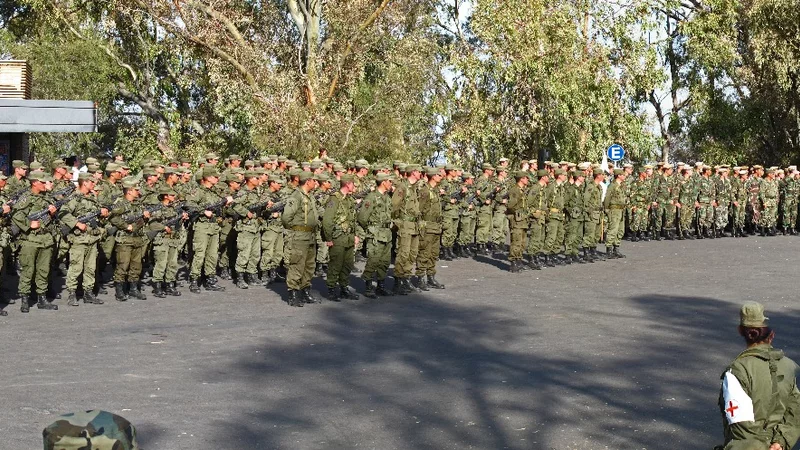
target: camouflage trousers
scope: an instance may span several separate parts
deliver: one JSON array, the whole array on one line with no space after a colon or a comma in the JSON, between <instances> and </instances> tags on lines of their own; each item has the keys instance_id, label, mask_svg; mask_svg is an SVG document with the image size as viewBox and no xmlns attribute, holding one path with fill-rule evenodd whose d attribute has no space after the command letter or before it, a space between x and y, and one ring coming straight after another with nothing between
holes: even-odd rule
<instances>
[{"instance_id":1,"label":"camouflage trousers","mask_svg":"<svg viewBox=\"0 0 800 450\"><path fill-rule=\"evenodd\" d=\"M326 282L328 289L332 289L338 286L344 287L349 286L349 275L352 270L354 265L355 248L355 234L349 234L340 236L333 240L333 245L329 249L329 261Z\"/></svg>"},{"instance_id":2,"label":"camouflage trousers","mask_svg":"<svg viewBox=\"0 0 800 450\"><path fill-rule=\"evenodd\" d=\"M396 278L409 278L412 274L412 270L416 261L419 248L419 234L413 234L409 232L398 232L397 239L395 265L394 273Z\"/></svg>"},{"instance_id":3,"label":"camouflage trousers","mask_svg":"<svg viewBox=\"0 0 800 450\"><path fill-rule=\"evenodd\" d=\"M116 246L116 266L114 274L114 282L138 282L140 278L142 270L142 263L146 247L146 243L142 240L141 242L125 243L118 242Z\"/></svg>"},{"instance_id":4,"label":"camouflage trousers","mask_svg":"<svg viewBox=\"0 0 800 450\"><path fill-rule=\"evenodd\" d=\"M648 230L648 224L649 212L646 204L637 204L636 209L632 209L632 214L630 222L630 230L633 232L640 232Z\"/></svg>"},{"instance_id":5,"label":"camouflage trousers","mask_svg":"<svg viewBox=\"0 0 800 450\"><path fill-rule=\"evenodd\" d=\"M670 231L675 230L677 226L676 219L677 221L677 207L672 204L667 203L658 209L663 209L663 229Z\"/></svg>"},{"instance_id":6,"label":"camouflage trousers","mask_svg":"<svg viewBox=\"0 0 800 450\"><path fill-rule=\"evenodd\" d=\"M668 229L668 226L664 222L666 214L666 207L671 205L665 205L662 203L658 203L658 205L651 206L651 210L652 220L651 228L655 235L661 234L662 229Z\"/></svg>"},{"instance_id":7,"label":"camouflage trousers","mask_svg":"<svg viewBox=\"0 0 800 450\"><path fill-rule=\"evenodd\" d=\"M69 258L69 265L66 277L66 288L71 291L77 290L79 282L79 278L83 275L83 287L86 292L91 291L95 285L95 280L96 266L98 254L98 242L90 243L74 243L70 245ZM63 244L67 240L62 240Z\"/></svg>"},{"instance_id":8,"label":"camouflage trousers","mask_svg":"<svg viewBox=\"0 0 800 450\"><path fill-rule=\"evenodd\" d=\"M476 243L481 244L486 244L491 240L492 234L492 224L493 220L492 211L492 207L488 205L482 205L478 211L476 226Z\"/></svg>"},{"instance_id":9,"label":"camouflage trousers","mask_svg":"<svg viewBox=\"0 0 800 450\"><path fill-rule=\"evenodd\" d=\"M694 213L695 209L693 204L682 204L680 211L680 232L690 232L692 228L692 223L694 219Z\"/></svg>"},{"instance_id":10,"label":"camouflage trousers","mask_svg":"<svg viewBox=\"0 0 800 450\"><path fill-rule=\"evenodd\" d=\"M261 232L261 252L260 268L262 272L275 269L279 266L284 254L284 235L282 229L269 228Z\"/></svg>"},{"instance_id":11,"label":"camouflage trousers","mask_svg":"<svg viewBox=\"0 0 800 450\"><path fill-rule=\"evenodd\" d=\"M564 242L565 233L564 226L564 220L560 217L551 217L547 220L545 240L545 254L550 255L560 253Z\"/></svg>"},{"instance_id":12,"label":"camouflage trousers","mask_svg":"<svg viewBox=\"0 0 800 450\"><path fill-rule=\"evenodd\" d=\"M242 230L237 233L236 247L237 245L237 253L235 265L235 270L240 277L244 273L253 275L257 274L259 261L261 254L261 237L259 231L248 231Z\"/></svg>"},{"instance_id":13,"label":"camouflage trousers","mask_svg":"<svg viewBox=\"0 0 800 450\"><path fill-rule=\"evenodd\" d=\"M288 289L293 290L302 290L310 287L314 271L316 250L315 236L315 232L295 231L288 231L286 237L286 262L287 270L286 281Z\"/></svg>"},{"instance_id":14,"label":"camouflage trousers","mask_svg":"<svg viewBox=\"0 0 800 450\"><path fill-rule=\"evenodd\" d=\"M181 246L181 237L169 239L163 238L157 239L153 242L154 265L152 278L154 282L171 282L177 280L178 262L178 256Z\"/></svg>"},{"instance_id":15,"label":"camouflage trousers","mask_svg":"<svg viewBox=\"0 0 800 450\"><path fill-rule=\"evenodd\" d=\"M528 234L527 253L530 255L538 255L545 252L545 230L546 222L544 218L539 219L533 218L530 222L528 230Z\"/></svg>"},{"instance_id":16,"label":"camouflage trousers","mask_svg":"<svg viewBox=\"0 0 800 450\"><path fill-rule=\"evenodd\" d=\"M225 219L220 226L218 252L218 266L221 268L227 268L230 266L231 254L236 247L235 231L233 229L233 222L229 219Z\"/></svg>"},{"instance_id":17,"label":"camouflage trousers","mask_svg":"<svg viewBox=\"0 0 800 450\"><path fill-rule=\"evenodd\" d=\"M746 221L746 206L744 202L737 202L739 206L735 205L732 205L732 209L733 223L735 227L740 228L744 228Z\"/></svg>"},{"instance_id":18,"label":"camouflage trousers","mask_svg":"<svg viewBox=\"0 0 800 450\"><path fill-rule=\"evenodd\" d=\"M19 260L21 268L19 277L18 290L20 296L25 296L31 293L46 294L48 287L48 280L50 271L51 261L54 250L53 246L43 246L23 240L19 244Z\"/></svg>"},{"instance_id":19,"label":"camouflage trousers","mask_svg":"<svg viewBox=\"0 0 800 450\"><path fill-rule=\"evenodd\" d=\"M505 245L507 237L509 233L509 223L507 219L505 206L497 206L494 211L492 221L492 235L491 242L497 245Z\"/></svg>"},{"instance_id":20,"label":"camouflage trousers","mask_svg":"<svg viewBox=\"0 0 800 450\"><path fill-rule=\"evenodd\" d=\"M715 208L714 215L714 224L715 228L719 230L723 230L727 227L729 220L729 215L728 208L727 204L725 205L719 205Z\"/></svg>"},{"instance_id":21,"label":"camouflage trousers","mask_svg":"<svg viewBox=\"0 0 800 450\"><path fill-rule=\"evenodd\" d=\"M582 245L584 248L593 249L597 246L602 237L602 230L601 217L603 217L603 211L596 211L587 214L586 220L583 222L584 226L584 231Z\"/></svg>"},{"instance_id":22,"label":"camouflage trousers","mask_svg":"<svg viewBox=\"0 0 800 450\"><path fill-rule=\"evenodd\" d=\"M432 276L436 274L436 263L439 256L441 235L437 233L432 233L426 232L420 235L416 269L416 275L421 276L430 275Z\"/></svg>"},{"instance_id":23,"label":"camouflage trousers","mask_svg":"<svg viewBox=\"0 0 800 450\"><path fill-rule=\"evenodd\" d=\"M783 219L782 224L783 227L789 229L794 229L796 228L798 213L798 203L794 200L785 201L782 205L782 215Z\"/></svg>"},{"instance_id":24,"label":"camouflage trousers","mask_svg":"<svg viewBox=\"0 0 800 450\"><path fill-rule=\"evenodd\" d=\"M522 260L525 251L527 240L527 235L528 229L521 226L516 226L510 229L510 242L509 261L517 261Z\"/></svg>"},{"instance_id":25,"label":"camouflage trousers","mask_svg":"<svg viewBox=\"0 0 800 450\"><path fill-rule=\"evenodd\" d=\"M584 223L581 216L581 218L568 218L566 223L565 251L565 255L578 255L578 251L579 247L582 247L584 230Z\"/></svg>"},{"instance_id":26,"label":"camouflage trousers","mask_svg":"<svg viewBox=\"0 0 800 450\"><path fill-rule=\"evenodd\" d=\"M190 278L194 279L198 279L204 274L210 277L215 276L218 259L219 238L220 234L218 225L214 222L195 222L194 231L192 242L193 254L193 258L190 271Z\"/></svg>"},{"instance_id":27,"label":"camouflage trousers","mask_svg":"<svg viewBox=\"0 0 800 450\"><path fill-rule=\"evenodd\" d=\"M698 212L698 226L705 228L711 228L714 222L714 213L715 207L710 203L701 203Z\"/></svg>"},{"instance_id":28,"label":"camouflage trousers","mask_svg":"<svg viewBox=\"0 0 800 450\"><path fill-rule=\"evenodd\" d=\"M316 254L316 263L321 264L328 264L330 257L329 252L329 248L322 239L321 230L318 230L316 234L317 251Z\"/></svg>"},{"instance_id":29,"label":"camouflage trousers","mask_svg":"<svg viewBox=\"0 0 800 450\"><path fill-rule=\"evenodd\" d=\"M371 281L374 277L379 281L385 280L391 261L391 254L392 242L378 242L373 238L369 238L366 243L367 255L367 259L364 270L361 277L366 281Z\"/></svg>"},{"instance_id":30,"label":"camouflage trousers","mask_svg":"<svg viewBox=\"0 0 800 450\"><path fill-rule=\"evenodd\" d=\"M473 244L475 239L476 219L474 215L465 215L461 217L460 223L460 227L458 235L458 243L463 246L467 246Z\"/></svg>"},{"instance_id":31,"label":"camouflage trousers","mask_svg":"<svg viewBox=\"0 0 800 450\"><path fill-rule=\"evenodd\" d=\"M606 247L618 246L620 245L624 232L624 209L609 209L607 212L609 221L606 242Z\"/></svg>"},{"instance_id":32,"label":"camouflage trousers","mask_svg":"<svg viewBox=\"0 0 800 450\"><path fill-rule=\"evenodd\" d=\"M442 228L443 230L441 240L441 245L447 248L453 247L456 241L458 235L459 217L456 211L446 211L442 218Z\"/></svg>"},{"instance_id":33,"label":"camouflage trousers","mask_svg":"<svg viewBox=\"0 0 800 450\"><path fill-rule=\"evenodd\" d=\"M761 216L758 225L762 227L766 227L769 228L777 226L777 214L778 210L777 205L772 202L765 202L762 206Z\"/></svg>"}]
</instances>

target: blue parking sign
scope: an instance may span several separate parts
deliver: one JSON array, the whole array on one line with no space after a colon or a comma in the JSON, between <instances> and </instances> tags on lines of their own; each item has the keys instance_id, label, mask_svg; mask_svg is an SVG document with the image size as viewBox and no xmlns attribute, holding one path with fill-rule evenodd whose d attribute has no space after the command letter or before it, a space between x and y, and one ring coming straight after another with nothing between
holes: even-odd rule
<instances>
[{"instance_id":1,"label":"blue parking sign","mask_svg":"<svg viewBox=\"0 0 800 450\"><path fill-rule=\"evenodd\" d=\"M620 161L624 158L625 153L624 149L621 145L617 144L613 144L607 149L607 153L608 159L615 162Z\"/></svg>"}]
</instances>

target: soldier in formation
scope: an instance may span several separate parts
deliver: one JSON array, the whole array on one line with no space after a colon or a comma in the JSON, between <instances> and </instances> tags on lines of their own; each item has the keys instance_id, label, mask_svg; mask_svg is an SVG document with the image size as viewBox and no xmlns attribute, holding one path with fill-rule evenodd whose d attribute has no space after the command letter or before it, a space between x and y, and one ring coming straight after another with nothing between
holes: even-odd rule
<instances>
[{"instance_id":1,"label":"soldier in formation","mask_svg":"<svg viewBox=\"0 0 800 450\"><path fill-rule=\"evenodd\" d=\"M248 161L234 154L220 165L220 156L209 152L194 167L185 159L164 165L146 160L136 175L121 158L104 165L87 159L88 169L72 179L62 159L45 164L14 161L12 176L0 176L0 251L0 269L18 273L18 297L5 299L4 305L19 303L21 312L29 312L32 301L42 310L56 310L60 292L55 272L63 268L68 306L102 305L106 282L113 281L115 300L146 300L145 283L148 279L154 297L181 296L182 276L192 292L224 290L217 278L232 278L239 290L285 282L289 290L287 304L297 307L320 301L310 291L313 276L324 276L330 301L360 298L350 280L357 258L364 258L364 295L369 298L445 288L436 278L438 259L508 257L510 272L623 258L619 245L625 237L634 241L787 235L797 235L800 176L796 166L776 167L690 164L627 165L618 169L587 163L522 161L513 171L507 159L481 164L478 178L454 164L427 167L395 161L392 165L371 164L364 160L340 162L328 157L301 164L283 156L271 155ZM395 257L393 289L386 287L393 253Z\"/></svg>"}]
</instances>

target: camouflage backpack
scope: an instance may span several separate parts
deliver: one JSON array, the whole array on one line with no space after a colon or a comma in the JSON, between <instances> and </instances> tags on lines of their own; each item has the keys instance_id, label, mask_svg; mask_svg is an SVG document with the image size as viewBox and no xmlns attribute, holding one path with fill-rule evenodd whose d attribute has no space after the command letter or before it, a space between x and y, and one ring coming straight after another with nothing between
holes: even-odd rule
<instances>
[{"instance_id":1,"label":"camouflage backpack","mask_svg":"<svg viewBox=\"0 0 800 450\"><path fill-rule=\"evenodd\" d=\"M87 411L65 414L43 430L44 450L139 450L136 440L135 428L124 418L102 410L91 410Z\"/></svg>"}]
</instances>

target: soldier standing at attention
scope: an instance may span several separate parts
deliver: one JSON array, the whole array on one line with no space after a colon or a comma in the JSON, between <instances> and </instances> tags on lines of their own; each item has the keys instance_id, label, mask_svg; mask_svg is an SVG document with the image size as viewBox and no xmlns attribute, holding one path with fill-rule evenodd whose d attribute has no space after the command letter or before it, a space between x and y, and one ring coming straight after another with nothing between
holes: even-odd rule
<instances>
[{"instance_id":1,"label":"soldier standing at attention","mask_svg":"<svg viewBox=\"0 0 800 450\"><path fill-rule=\"evenodd\" d=\"M624 216L627 198L625 184L625 172L620 169L614 169L615 178L607 190L604 202L604 207L608 214L609 221L606 242L606 250L607 258L612 259L626 257L618 251L624 232Z\"/></svg>"},{"instance_id":2,"label":"soldier standing at attention","mask_svg":"<svg viewBox=\"0 0 800 450\"><path fill-rule=\"evenodd\" d=\"M444 197L443 214L443 228L441 244L444 248L444 259L449 261L455 258L453 250L458 233L459 216L460 208L459 203L456 197L465 195L464 192L467 189L463 187L456 167L448 164L445 168L446 176L440 185L446 192Z\"/></svg>"},{"instance_id":3,"label":"soldier standing at attention","mask_svg":"<svg viewBox=\"0 0 800 450\"><path fill-rule=\"evenodd\" d=\"M204 208L219 203L222 198L214 187L219 181L220 175L214 166L207 166L200 171L201 177L200 184L196 190L187 200L188 205L195 208L199 213L198 219L194 222L192 246L194 255L190 271L190 292L200 293L199 281L204 272L206 277L205 288L211 291L223 291L224 287L218 286L215 274L217 265L220 231L219 219L221 208L214 210ZM233 202L233 197L227 196L227 203Z\"/></svg>"},{"instance_id":4,"label":"soldier standing at attention","mask_svg":"<svg viewBox=\"0 0 800 450\"><path fill-rule=\"evenodd\" d=\"M545 255L555 264L561 265L565 263L565 258L559 258L564 255L561 251L564 240L564 222L565 216L564 212L566 181L567 177L564 169L559 168L554 170L555 182L548 186L547 195L547 210L548 208L545 242Z\"/></svg>"},{"instance_id":5,"label":"soldier standing at attention","mask_svg":"<svg viewBox=\"0 0 800 450\"><path fill-rule=\"evenodd\" d=\"M94 213L100 210L102 218L109 215L108 209L101 207L94 192L95 178L87 172L83 172L78 175L78 190L80 194L69 201L59 212L59 220L70 230L66 238L70 245L69 256L70 262L66 278L66 287L68 291L68 306L78 306L77 293L79 278L83 275L84 304L104 304L94 294L96 264L98 255L98 244L103 234L103 230L96 221L92 224L78 221L83 216Z\"/></svg>"},{"instance_id":6,"label":"soldier standing at attention","mask_svg":"<svg viewBox=\"0 0 800 450\"><path fill-rule=\"evenodd\" d=\"M775 170L771 168L766 171L766 177L761 182L758 197L761 215L759 225L761 228L761 236L775 236L776 232L778 205L779 196L778 193L778 183L775 179Z\"/></svg>"},{"instance_id":7,"label":"soldier standing at attention","mask_svg":"<svg viewBox=\"0 0 800 450\"><path fill-rule=\"evenodd\" d=\"M527 197L526 191L529 183L529 172L521 170L513 174L516 182L508 191L508 200L506 208L506 213L508 217L510 233L510 247L509 252L510 272L515 273L519 273L522 269L522 264L523 254L526 247L529 211L526 203Z\"/></svg>"},{"instance_id":8,"label":"soldier standing at attention","mask_svg":"<svg viewBox=\"0 0 800 450\"><path fill-rule=\"evenodd\" d=\"M419 165L410 165L405 168L406 176L406 181L397 187L392 198L392 218L397 231L397 235L395 267L395 283L394 290L395 294L403 295L415 291L409 280L417 255L419 247L419 223L420 216L419 201L416 184L421 176L421 169Z\"/></svg>"},{"instance_id":9,"label":"soldier standing at attention","mask_svg":"<svg viewBox=\"0 0 800 450\"><path fill-rule=\"evenodd\" d=\"M235 225L237 253L235 264L235 270L237 274L236 286L241 289L246 289L250 286L257 283L258 264L261 253L260 219L258 217L260 210L251 210L252 207L257 206L261 203L259 188L261 181L260 175L251 169L244 172L246 183L241 190L243 196L230 208L238 217Z\"/></svg>"},{"instance_id":10,"label":"soldier standing at attention","mask_svg":"<svg viewBox=\"0 0 800 450\"><path fill-rule=\"evenodd\" d=\"M435 279L436 269L436 264L438 260L442 230L442 207L441 202L442 192L438 186L443 177L437 168L427 168L428 181L420 186L418 193L421 216L419 246L416 271L419 281L418 287L423 291L427 291L429 287L436 289L443 289L446 287Z\"/></svg>"},{"instance_id":11,"label":"soldier standing at attention","mask_svg":"<svg viewBox=\"0 0 800 450\"><path fill-rule=\"evenodd\" d=\"M392 186L392 176L380 173L376 175L376 189L365 198L363 204L358 213L358 221L365 231L367 238L367 260L362 276L366 286L365 296L376 299L378 294L384 296L389 294L384 285L391 259L392 234L391 225L392 204L389 193ZM373 276L377 281L377 288L374 283Z\"/></svg>"},{"instance_id":12,"label":"soldier standing at attention","mask_svg":"<svg viewBox=\"0 0 800 450\"><path fill-rule=\"evenodd\" d=\"M261 246L262 252L260 266L265 286L276 280L277 276L276 270L280 264L284 251L284 229L280 218L283 211L273 210L269 208L264 210L263 217L263 222L261 228ZM283 186L283 180L274 176L270 176L267 189L265 195L269 197L272 203L278 203L283 201L284 197L281 193Z\"/></svg>"},{"instance_id":13,"label":"soldier standing at attention","mask_svg":"<svg viewBox=\"0 0 800 450\"><path fill-rule=\"evenodd\" d=\"M319 301L311 295L310 286L315 266L316 244L316 232L319 225L319 216L316 202L311 193L317 186L317 182L311 172L302 172L297 175L299 186L288 196L281 220L286 232L286 254L287 274L286 281L289 292L288 305L296 307L302 307L304 303L315 303Z\"/></svg>"},{"instance_id":14,"label":"soldier standing at attention","mask_svg":"<svg viewBox=\"0 0 800 450\"><path fill-rule=\"evenodd\" d=\"M508 176L507 159L501 158L501 165L497 169L496 190L492 223L492 251L507 251L506 240L509 233L509 222L506 213L509 184ZM502 165L504 160L506 161L505 165Z\"/></svg>"},{"instance_id":15,"label":"soldier standing at attention","mask_svg":"<svg viewBox=\"0 0 800 450\"><path fill-rule=\"evenodd\" d=\"M535 173L539 180L531 186L527 191L527 199L526 203L530 214L529 225L528 252L528 263L531 268L535 269L545 266L553 267L545 253L545 230L547 214L547 189L549 182L549 172L545 169L540 169Z\"/></svg>"},{"instance_id":16,"label":"soldier standing at attention","mask_svg":"<svg viewBox=\"0 0 800 450\"><path fill-rule=\"evenodd\" d=\"M683 177L679 186L679 193L677 207L680 212L680 221L679 239L695 239L691 232L691 224L694 217L695 208L699 207L697 200L697 191L692 176L692 167L687 165L683 170Z\"/></svg>"},{"instance_id":17,"label":"soldier standing at attention","mask_svg":"<svg viewBox=\"0 0 800 450\"><path fill-rule=\"evenodd\" d=\"M28 215L48 208L52 216L57 212L47 195L47 191L51 190L53 180L51 176L43 173L31 174L31 193L21 202L16 204L12 219L13 225L20 230L19 241L19 259L21 267L18 286L19 297L21 304L21 312L29 313L29 297L31 293L37 294L37 308L48 310L58 310L57 306L47 302L46 295L54 243L53 235L41 221L28 219Z\"/></svg>"},{"instance_id":18,"label":"soldier standing at attention","mask_svg":"<svg viewBox=\"0 0 800 450\"><path fill-rule=\"evenodd\" d=\"M494 168L489 162L482 165L482 173L475 182L476 192L477 215L475 236L476 244L476 254L489 255L489 251L487 247L492 235L492 222L493 202L492 197L495 192L495 187L493 178Z\"/></svg>"},{"instance_id":19,"label":"soldier standing at attention","mask_svg":"<svg viewBox=\"0 0 800 450\"><path fill-rule=\"evenodd\" d=\"M800 393L797 386L796 375L798 368L797 364L771 345L776 334L768 325L768 319L764 314L764 308L760 303L750 302L741 307L738 331L745 341L747 348L734 359L721 376L721 385L718 403L723 420L724 444L715 448L721 450L791 450L800 435L800 424L797 420L797 413L800 409Z\"/></svg>"},{"instance_id":20,"label":"soldier standing at attention","mask_svg":"<svg viewBox=\"0 0 800 450\"><path fill-rule=\"evenodd\" d=\"M163 298L167 295L180 296L181 292L177 288L178 255L182 246L183 220L188 219L188 213L174 206L178 193L169 186L162 186L157 196L162 208L153 214L151 220L151 225L158 223L155 227L158 232L154 237L152 241L154 257L153 282L153 295L159 298ZM172 221L170 225L166 225L166 221Z\"/></svg>"},{"instance_id":21,"label":"soldier standing at attention","mask_svg":"<svg viewBox=\"0 0 800 450\"><path fill-rule=\"evenodd\" d=\"M589 262L594 262L602 259L600 254L596 248L601 239L603 230L603 222L604 214L602 197L603 193L602 187L605 177L604 171L600 168L597 168L592 171L593 177L593 181L589 183L583 195L585 221L585 225L583 241L583 246L586 253L586 260Z\"/></svg>"},{"instance_id":22,"label":"soldier standing at attention","mask_svg":"<svg viewBox=\"0 0 800 450\"><path fill-rule=\"evenodd\" d=\"M147 242L145 235L145 226L150 217L149 211L143 211L143 206L140 200L140 189L136 180L131 178L127 178L122 181L123 197L117 199L112 208L110 222L116 229L116 266L114 274L115 290L115 296L118 301L126 301L129 295L137 299L146 300L146 295L141 291L140 280L142 269L142 263ZM129 224L125 217L134 216L139 214L143 217Z\"/></svg>"},{"instance_id":23,"label":"soldier standing at attention","mask_svg":"<svg viewBox=\"0 0 800 450\"><path fill-rule=\"evenodd\" d=\"M358 295L349 288L349 275L354 265L355 247L360 240L356 234L355 205L352 195L355 189L354 176L349 174L341 175L339 191L329 197L322 218L322 227L323 244L329 248L329 260L326 281L328 292L327 299L338 302L342 299L359 299Z\"/></svg>"}]
</instances>

